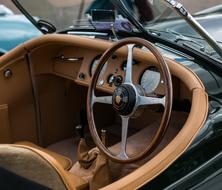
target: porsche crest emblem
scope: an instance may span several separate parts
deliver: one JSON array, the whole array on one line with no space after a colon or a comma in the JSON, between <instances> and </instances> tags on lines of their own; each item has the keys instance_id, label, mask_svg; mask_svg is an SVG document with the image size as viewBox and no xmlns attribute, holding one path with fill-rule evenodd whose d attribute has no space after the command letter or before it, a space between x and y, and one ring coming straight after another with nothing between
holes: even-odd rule
<instances>
[{"instance_id":1,"label":"porsche crest emblem","mask_svg":"<svg viewBox=\"0 0 222 190\"><path fill-rule=\"evenodd\" d=\"M115 99L116 104L120 105L119 104L121 103L122 99L120 96L116 96Z\"/></svg>"}]
</instances>

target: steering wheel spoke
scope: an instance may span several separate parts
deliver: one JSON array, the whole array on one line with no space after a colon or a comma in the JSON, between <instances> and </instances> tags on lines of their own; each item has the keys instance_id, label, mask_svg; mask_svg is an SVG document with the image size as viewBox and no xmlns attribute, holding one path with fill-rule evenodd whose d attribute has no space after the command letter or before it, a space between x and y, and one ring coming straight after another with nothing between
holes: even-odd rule
<instances>
[{"instance_id":1,"label":"steering wheel spoke","mask_svg":"<svg viewBox=\"0 0 222 190\"><path fill-rule=\"evenodd\" d=\"M142 106L155 105L163 105L165 108L165 96L161 98L156 97L142 96L139 95L138 98L138 106Z\"/></svg>"},{"instance_id":2,"label":"steering wheel spoke","mask_svg":"<svg viewBox=\"0 0 222 190\"><path fill-rule=\"evenodd\" d=\"M108 104L112 104L112 96L100 96L100 97L93 95L92 101L92 105L94 105L96 103Z\"/></svg>"},{"instance_id":3,"label":"steering wheel spoke","mask_svg":"<svg viewBox=\"0 0 222 190\"><path fill-rule=\"evenodd\" d=\"M121 116L122 120L122 132L121 137L120 150L120 154L119 152L118 157L124 160L129 158L126 151L127 141L128 129L129 121L129 117L125 117Z\"/></svg>"},{"instance_id":4,"label":"steering wheel spoke","mask_svg":"<svg viewBox=\"0 0 222 190\"><path fill-rule=\"evenodd\" d=\"M128 50L128 54L127 61L126 70L125 81L123 82L128 83L132 84L132 73L133 57L133 49L135 45L136 44L131 44L127 45Z\"/></svg>"}]
</instances>

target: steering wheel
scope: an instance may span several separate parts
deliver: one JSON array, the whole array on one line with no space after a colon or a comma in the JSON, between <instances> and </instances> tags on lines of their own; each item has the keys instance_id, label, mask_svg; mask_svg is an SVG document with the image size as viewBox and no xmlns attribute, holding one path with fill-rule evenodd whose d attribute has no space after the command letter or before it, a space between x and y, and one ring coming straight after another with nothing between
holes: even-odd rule
<instances>
[{"instance_id":1,"label":"steering wheel","mask_svg":"<svg viewBox=\"0 0 222 190\"><path fill-rule=\"evenodd\" d=\"M96 145L102 153L106 155L110 159L115 162L122 163L129 163L137 161L152 153L155 149L162 139L168 126L171 114L172 108L172 102L173 98L171 74L169 69L163 57L155 47L149 42L143 39L137 38L127 38L113 44L102 56L99 61L98 65L90 83L87 96L87 116L91 135ZM152 105L164 105L164 112L162 116L161 122L154 136L148 146L143 151L138 154L132 156L128 156L126 150L129 119L135 115L139 107L149 106ZM162 73L164 81L165 94L162 98L155 96L146 96L145 93L140 85L134 85L132 81L133 67L133 52L135 45L143 46L147 48L156 58L160 66L160 73ZM122 130L120 146L120 151L117 155L112 152L105 146L100 138L95 125L93 108L95 103L109 104L113 106L114 110L119 114L122 120ZM127 48L122 46L127 46L128 50L126 70L125 78L123 84L122 84L116 88L112 96L96 96L95 91L97 84L97 82L104 65L107 61L118 49L123 48Z\"/></svg>"}]
</instances>

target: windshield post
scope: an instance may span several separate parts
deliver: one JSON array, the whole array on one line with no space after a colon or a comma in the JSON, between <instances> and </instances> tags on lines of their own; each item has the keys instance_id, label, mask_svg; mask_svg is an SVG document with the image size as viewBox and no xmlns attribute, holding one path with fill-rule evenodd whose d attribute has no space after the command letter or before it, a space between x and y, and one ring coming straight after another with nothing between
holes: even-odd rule
<instances>
[{"instance_id":1,"label":"windshield post","mask_svg":"<svg viewBox=\"0 0 222 190\"><path fill-rule=\"evenodd\" d=\"M191 27L203 37L212 47L221 57L222 59L222 50L218 43L216 41L195 19L184 7L181 3L179 3L175 0L163 0L170 5L172 9L176 11L179 16L183 17Z\"/></svg>"}]
</instances>

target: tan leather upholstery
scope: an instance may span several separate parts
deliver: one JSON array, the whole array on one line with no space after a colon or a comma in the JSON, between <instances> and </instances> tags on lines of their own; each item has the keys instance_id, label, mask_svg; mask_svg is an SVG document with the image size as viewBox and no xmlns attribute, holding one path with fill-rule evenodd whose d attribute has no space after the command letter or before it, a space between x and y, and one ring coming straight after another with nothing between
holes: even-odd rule
<instances>
[{"instance_id":1,"label":"tan leather upholstery","mask_svg":"<svg viewBox=\"0 0 222 190\"><path fill-rule=\"evenodd\" d=\"M72 166L72 161L68 158L64 156L59 154L43 148L31 142L25 141L20 141L22 142L18 142L15 144L22 145L23 145L34 148L41 151L46 153L47 154L48 154L54 158L60 163L63 168L64 169L68 171Z\"/></svg>"},{"instance_id":2,"label":"tan leather upholstery","mask_svg":"<svg viewBox=\"0 0 222 190\"><path fill-rule=\"evenodd\" d=\"M49 80L45 76L52 75L67 79L80 86L77 92L83 89L83 86L88 86L91 79L87 74L85 81L81 81L78 77L80 72L89 74L89 67L95 56L100 54L106 50L113 43L96 39L90 39L72 35L53 34L42 36L17 47L0 58L1 65L0 70L0 83L1 89L0 100L0 105L8 105L10 109L10 126L9 133L12 137L7 138L13 142L23 139L29 139L34 142L37 141L35 119L33 104L33 96L30 81L30 75L28 71L26 56L29 54L29 61L34 65L36 77L42 77L42 83ZM183 99L189 99L191 102L191 110L187 120L180 131L172 141L150 160L142 166L130 174L103 188L107 190L118 189L136 189L152 180L156 176L162 172L174 162L188 147L203 127L207 117L208 109L208 98L203 85L201 81L195 73L181 64L166 58L167 63L173 76L178 80L178 88L174 88L178 91L178 98ZM62 112L57 104L57 109L52 108L50 111L56 111L43 119L44 124L43 126L46 131L44 141L45 145L51 144L66 136L68 132L63 132L67 129L60 126L65 126L64 122L70 121L67 124L71 123L70 127L73 127L73 116L75 112L71 112L71 117L67 116L66 112ZM141 50L134 51L134 58L142 63L147 67L150 65L158 66L156 60L149 52L145 53ZM72 63L63 64L57 63L55 59L58 55L62 55L66 48L70 52L64 55L82 57L82 63ZM16 75L9 80L4 80L4 70L10 67ZM42 95L49 94L46 98L39 101L44 105L50 98L54 97L56 93L50 89ZM76 105L85 105L81 101L83 96L80 92L77 97L70 93L72 98L76 100L75 104L68 104L75 105L76 112ZM7 130L7 106L3 106L2 117L6 121L4 126ZM123 48L117 52L120 58L124 56L127 51ZM50 104L61 101L60 95ZM51 106L41 107L41 111L50 112L45 109ZM102 91L110 92L109 88L101 88ZM55 122L54 117L60 114L59 120ZM139 76L141 73L137 70L134 77ZM48 134L52 134L57 134L51 138ZM182 85L186 87L187 91L183 90ZM78 116L76 115L75 121L78 121ZM114 60L116 66L118 60ZM109 72L113 69L110 67ZM42 87L40 84L40 91ZM64 98L63 102L66 102ZM64 105L61 103L61 107Z\"/></svg>"},{"instance_id":3,"label":"tan leather upholstery","mask_svg":"<svg viewBox=\"0 0 222 190\"><path fill-rule=\"evenodd\" d=\"M45 186L55 190L84 189L88 186L87 182L83 179L68 172L64 170L61 166L53 157L46 153L36 149L28 146L22 145L2 144L4 145L0 145L0 166L18 175L31 180Z\"/></svg>"}]
</instances>

